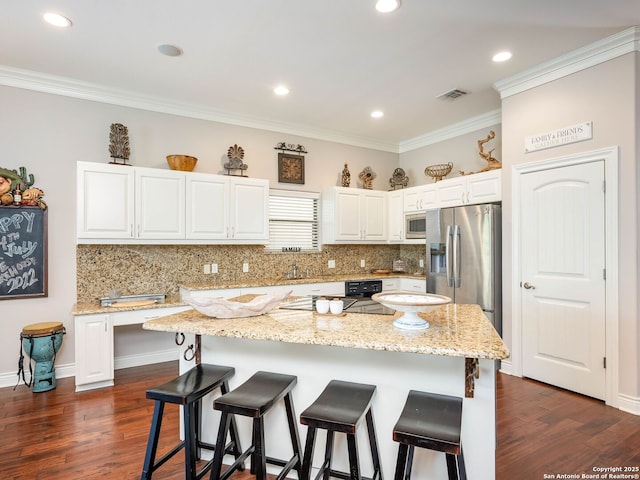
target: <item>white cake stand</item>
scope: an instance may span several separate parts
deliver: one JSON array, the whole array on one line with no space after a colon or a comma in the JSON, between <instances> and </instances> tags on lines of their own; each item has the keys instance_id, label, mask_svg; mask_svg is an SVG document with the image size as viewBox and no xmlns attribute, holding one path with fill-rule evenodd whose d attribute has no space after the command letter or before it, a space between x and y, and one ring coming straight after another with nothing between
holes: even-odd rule
<instances>
[{"instance_id":1,"label":"white cake stand","mask_svg":"<svg viewBox=\"0 0 640 480\"><path fill-rule=\"evenodd\" d=\"M389 308L404 312L402 316L398 318L393 322L394 326L401 329L414 330L421 330L429 327L429 323L425 320L417 315L419 312L426 312L446 304L451 303L451 298L442 295L401 291L391 291L374 294L371 298Z\"/></svg>"}]
</instances>

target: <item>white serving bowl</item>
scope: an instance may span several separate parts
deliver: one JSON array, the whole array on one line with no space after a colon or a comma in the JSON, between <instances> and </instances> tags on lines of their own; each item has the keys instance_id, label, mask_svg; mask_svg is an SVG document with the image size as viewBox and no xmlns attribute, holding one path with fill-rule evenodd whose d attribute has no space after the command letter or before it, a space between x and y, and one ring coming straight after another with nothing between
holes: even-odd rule
<instances>
[{"instance_id":1,"label":"white serving bowl","mask_svg":"<svg viewBox=\"0 0 640 480\"><path fill-rule=\"evenodd\" d=\"M442 295L401 291L378 292L372 296L372 300L376 301L389 308L404 312L402 316L398 318L393 322L394 326L401 329L418 330L429 328L429 323L425 320L416 314L425 312L450 303L452 302L451 298Z\"/></svg>"}]
</instances>

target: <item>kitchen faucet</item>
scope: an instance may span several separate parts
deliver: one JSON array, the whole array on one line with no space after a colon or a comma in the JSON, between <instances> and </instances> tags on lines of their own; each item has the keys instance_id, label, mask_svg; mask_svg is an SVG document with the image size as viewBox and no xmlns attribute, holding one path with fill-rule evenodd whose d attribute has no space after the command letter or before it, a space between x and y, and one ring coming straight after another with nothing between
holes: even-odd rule
<instances>
[{"instance_id":1,"label":"kitchen faucet","mask_svg":"<svg viewBox=\"0 0 640 480\"><path fill-rule=\"evenodd\" d=\"M294 262L292 265L292 278L296 279L297 277L297 264Z\"/></svg>"}]
</instances>

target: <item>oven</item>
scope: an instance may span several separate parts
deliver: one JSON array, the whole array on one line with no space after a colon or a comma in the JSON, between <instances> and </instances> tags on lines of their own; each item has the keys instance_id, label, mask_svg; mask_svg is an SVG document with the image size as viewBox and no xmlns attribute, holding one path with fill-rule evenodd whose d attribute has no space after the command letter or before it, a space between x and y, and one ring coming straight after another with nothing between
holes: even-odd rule
<instances>
[{"instance_id":1,"label":"oven","mask_svg":"<svg viewBox=\"0 0 640 480\"><path fill-rule=\"evenodd\" d=\"M380 314L387 315L393 315L395 311L371 299L372 295L382 291L382 280L361 280L359 281L345 281L345 296L340 298L343 302L343 311L350 313ZM279 308L284 309L302 310L315 311L315 303L317 299L324 298L320 296L306 296L281 304ZM330 295L331 300L336 297Z\"/></svg>"}]
</instances>

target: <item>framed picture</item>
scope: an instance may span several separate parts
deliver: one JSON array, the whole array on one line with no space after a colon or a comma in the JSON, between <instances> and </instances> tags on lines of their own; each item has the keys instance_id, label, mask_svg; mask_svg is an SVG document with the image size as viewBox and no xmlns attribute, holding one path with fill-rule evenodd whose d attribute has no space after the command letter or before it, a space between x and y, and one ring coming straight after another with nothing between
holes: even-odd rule
<instances>
[{"instance_id":1,"label":"framed picture","mask_svg":"<svg viewBox=\"0 0 640 480\"><path fill-rule=\"evenodd\" d=\"M295 155L284 153L278 153L278 182L283 183L305 184L304 169L304 156Z\"/></svg>"}]
</instances>

